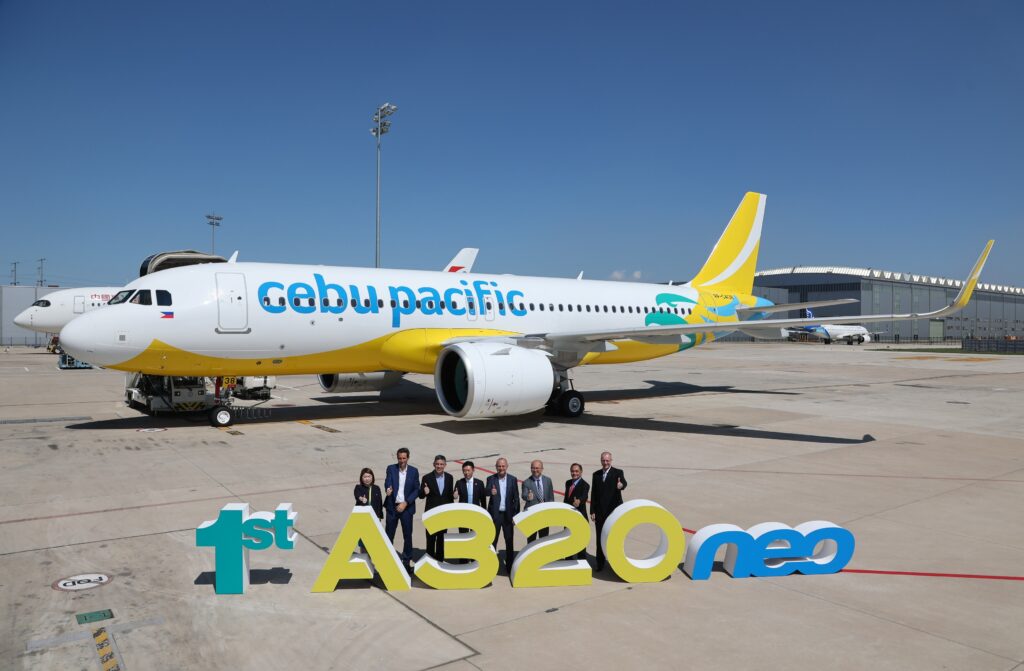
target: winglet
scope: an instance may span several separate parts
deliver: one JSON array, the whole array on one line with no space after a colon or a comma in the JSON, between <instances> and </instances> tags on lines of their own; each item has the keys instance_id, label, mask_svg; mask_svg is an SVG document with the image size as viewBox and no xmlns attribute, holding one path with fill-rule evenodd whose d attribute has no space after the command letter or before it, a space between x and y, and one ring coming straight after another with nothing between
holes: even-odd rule
<instances>
[{"instance_id":1,"label":"winglet","mask_svg":"<svg viewBox=\"0 0 1024 671\"><path fill-rule=\"evenodd\" d=\"M238 260L237 259L239 252L240 251L236 250L227 261L229 263L234 263Z\"/></svg>"},{"instance_id":2,"label":"winglet","mask_svg":"<svg viewBox=\"0 0 1024 671\"><path fill-rule=\"evenodd\" d=\"M989 240L970 273L965 281L963 286L951 305L957 310L961 309L967 305L976 286L981 272L994 244L994 240Z\"/></svg>"}]
</instances>

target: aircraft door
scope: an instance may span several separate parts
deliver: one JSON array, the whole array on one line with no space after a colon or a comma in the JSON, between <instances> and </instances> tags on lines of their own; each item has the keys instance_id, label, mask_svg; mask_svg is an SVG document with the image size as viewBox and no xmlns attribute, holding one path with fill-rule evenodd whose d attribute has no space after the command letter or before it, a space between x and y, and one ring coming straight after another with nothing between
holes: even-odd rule
<instances>
[{"instance_id":1,"label":"aircraft door","mask_svg":"<svg viewBox=\"0 0 1024 671\"><path fill-rule=\"evenodd\" d=\"M249 333L244 273L216 273L216 277L218 304L218 333Z\"/></svg>"},{"instance_id":2,"label":"aircraft door","mask_svg":"<svg viewBox=\"0 0 1024 671\"><path fill-rule=\"evenodd\" d=\"M85 310L85 299L84 294L80 296L74 296L73 312L76 314L82 314Z\"/></svg>"}]
</instances>

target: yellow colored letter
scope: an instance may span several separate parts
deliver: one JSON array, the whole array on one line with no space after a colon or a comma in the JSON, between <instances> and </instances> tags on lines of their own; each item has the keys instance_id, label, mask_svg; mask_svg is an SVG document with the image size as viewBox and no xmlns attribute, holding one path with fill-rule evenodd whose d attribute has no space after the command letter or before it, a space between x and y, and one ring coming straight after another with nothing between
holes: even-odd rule
<instances>
[{"instance_id":1,"label":"yellow colored letter","mask_svg":"<svg viewBox=\"0 0 1024 671\"><path fill-rule=\"evenodd\" d=\"M339 580L372 579L374 572L378 572L386 589L390 591L401 591L411 589L411 579L402 567L397 553L388 539L380 522L369 506L355 506L339 535L313 587L312 592L334 592ZM357 546L361 540L366 554L357 553Z\"/></svg>"},{"instance_id":2,"label":"yellow colored letter","mask_svg":"<svg viewBox=\"0 0 1024 671\"><path fill-rule=\"evenodd\" d=\"M685 551L685 538L678 520L665 508L651 501L640 499L627 502L615 509L605 522L600 541L609 564L619 577L629 583L658 582L665 579L678 567ZM628 535L635 527L642 524L652 524L659 528L661 537L657 548L647 559L632 559L625 554L625 542Z\"/></svg>"},{"instance_id":3,"label":"yellow colored letter","mask_svg":"<svg viewBox=\"0 0 1024 671\"><path fill-rule=\"evenodd\" d=\"M498 557L492 545L494 525L490 515L481 507L463 503L453 503L436 507L423 514L422 521L427 533L435 533L454 528L468 528L469 533L444 533L444 554L447 559L470 559L469 564L453 564L446 561L439 562L425 553L414 565L414 574L427 585L437 589L478 589L487 586L497 574L499 563Z\"/></svg>"},{"instance_id":4,"label":"yellow colored letter","mask_svg":"<svg viewBox=\"0 0 1024 671\"><path fill-rule=\"evenodd\" d=\"M511 568L510 575L513 587L540 587L590 585L592 581L592 570L585 559L575 559L576 554L585 549L589 543L591 531L589 521L575 509L564 503L550 502L536 505L516 515L513 521L520 530L528 536L542 529L553 526L562 526L563 530L531 541L516 557Z\"/></svg>"}]
</instances>

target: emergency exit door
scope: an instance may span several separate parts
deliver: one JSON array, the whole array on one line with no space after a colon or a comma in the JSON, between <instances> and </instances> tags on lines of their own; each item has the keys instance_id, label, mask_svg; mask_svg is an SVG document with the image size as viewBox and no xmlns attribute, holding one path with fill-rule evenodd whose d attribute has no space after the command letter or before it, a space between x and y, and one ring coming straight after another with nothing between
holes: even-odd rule
<instances>
[{"instance_id":1,"label":"emergency exit door","mask_svg":"<svg viewBox=\"0 0 1024 671\"><path fill-rule=\"evenodd\" d=\"M249 331L248 324L247 306L244 273L216 273L216 277L218 304L218 333L245 333Z\"/></svg>"},{"instance_id":2,"label":"emergency exit door","mask_svg":"<svg viewBox=\"0 0 1024 671\"><path fill-rule=\"evenodd\" d=\"M79 296L74 296L73 307L73 313L78 314L84 313L85 309L85 298L84 294Z\"/></svg>"}]
</instances>

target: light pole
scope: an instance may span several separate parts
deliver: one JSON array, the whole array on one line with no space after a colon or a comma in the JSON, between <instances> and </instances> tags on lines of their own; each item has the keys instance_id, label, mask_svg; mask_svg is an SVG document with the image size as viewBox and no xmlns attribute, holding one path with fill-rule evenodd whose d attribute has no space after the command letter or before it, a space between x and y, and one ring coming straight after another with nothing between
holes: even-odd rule
<instances>
[{"instance_id":1,"label":"light pole","mask_svg":"<svg viewBox=\"0 0 1024 671\"><path fill-rule=\"evenodd\" d=\"M44 286L44 268L45 258L38 258L38 270L39 274L38 285L40 287Z\"/></svg>"},{"instance_id":2,"label":"light pole","mask_svg":"<svg viewBox=\"0 0 1024 671\"><path fill-rule=\"evenodd\" d=\"M376 139L376 228L375 263L376 268L381 268L381 226L380 203L380 190L381 182L380 178L381 152L381 137L389 131L391 122L385 119L397 110L397 106L385 101L376 111L372 120L376 125L369 130Z\"/></svg>"},{"instance_id":3,"label":"light pole","mask_svg":"<svg viewBox=\"0 0 1024 671\"><path fill-rule=\"evenodd\" d=\"M215 234L216 228L220 226L220 223L223 219L223 217L215 214L205 215L211 228L211 255L215 254Z\"/></svg>"}]
</instances>

